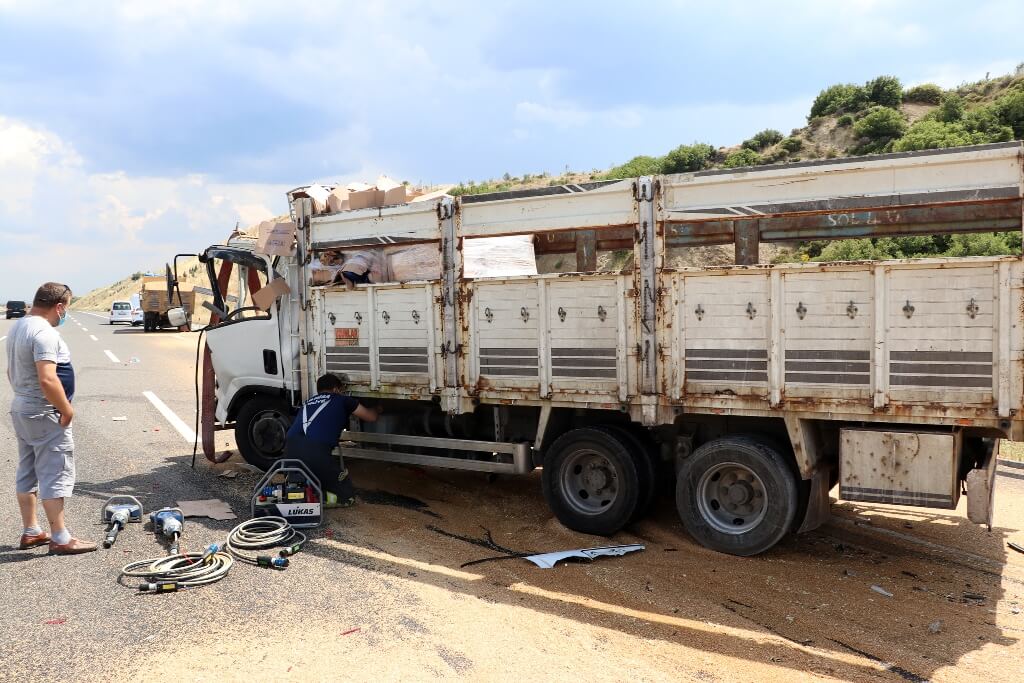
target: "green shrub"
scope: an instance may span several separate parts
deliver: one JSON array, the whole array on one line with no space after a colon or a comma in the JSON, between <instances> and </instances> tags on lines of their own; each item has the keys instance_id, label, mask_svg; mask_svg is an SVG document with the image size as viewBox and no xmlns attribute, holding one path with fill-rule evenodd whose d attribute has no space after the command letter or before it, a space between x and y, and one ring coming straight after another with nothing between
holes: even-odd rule
<instances>
[{"instance_id":1,"label":"green shrub","mask_svg":"<svg viewBox=\"0 0 1024 683\"><path fill-rule=\"evenodd\" d=\"M659 157L653 157L644 155L640 155L619 166L612 168L605 177L611 179L632 178L647 175L653 175L661 173L664 159Z\"/></svg>"},{"instance_id":2,"label":"green shrub","mask_svg":"<svg viewBox=\"0 0 1024 683\"><path fill-rule=\"evenodd\" d=\"M992 256L1016 254L1020 254L1020 244L1019 239L1014 239L1010 233L979 233L975 234L959 234L951 236L949 247L943 255L951 257L976 256Z\"/></svg>"},{"instance_id":3,"label":"green shrub","mask_svg":"<svg viewBox=\"0 0 1024 683\"><path fill-rule=\"evenodd\" d=\"M866 92L868 101L872 104L893 108L898 108L902 101L903 89L899 79L893 76L879 76L865 84L864 91Z\"/></svg>"},{"instance_id":4,"label":"green shrub","mask_svg":"<svg viewBox=\"0 0 1024 683\"><path fill-rule=\"evenodd\" d=\"M710 166L717 151L710 145L703 143L695 143L691 145L681 145L668 153L664 158L662 166L662 173L681 173L699 171Z\"/></svg>"},{"instance_id":5,"label":"green shrub","mask_svg":"<svg viewBox=\"0 0 1024 683\"><path fill-rule=\"evenodd\" d=\"M789 153L794 153L803 148L803 140L798 137L791 136L784 139L780 142L780 147Z\"/></svg>"},{"instance_id":6,"label":"green shrub","mask_svg":"<svg viewBox=\"0 0 1024 683\"><path fill-rule=\"evenodd\" d=\"M854 117L849 114L844 114L837 119L836 123L838 127L847 127L853 125L854 121Z\"/></svg>"},{"instance_id":7,"label":"green shrub","mask_svg":"<svg viewBox=\"0 0 1024 683\"><path fill-rule=\"evenodd\" d=\"M942 148L974 144L985 142L984 135L967 131L961 122L945 123L938 121L929 120L917 122L908 130L906 134L894 143L893 151L907 151Z\"/></svg>"},{"instance_id":8,"label":"green shrub","mask_svg":"<svg viewBox=\"0 0 1024 683\"><path fill-rule=\"evenodd\" d=\"M910 88L903 93L903 101L912 103L938 105L941 101L943 95L943 91L938 85L927 83Z\"/></svg>"},{"instance_id":9,"label":"green shrub","mask_svg":"<svg viewBox=\"0 0 1024 683\"><path fill-rule=\"evenodd\" d=\"M1003 125L999 120L999 116L996 112L995 107L990 106L974 109L964 114L963 125L970 133L980 133L985 136L985 142L1008 142L1013 139L1013 128Z\"/></svg>"},{"instance_id":10,"label":"green shrub","mask_svg":"<svg viewBox=\"0 0 1024 683\"><path fill-rule=\"evenodd\" d=\"M877 245L872 239L859 239L841 240L831 242L821 250L820 254L811 260L818 261L846 261L869 260L880 260L898 258L888 247L887 243Z\"/></svg>"},{"instance_id":11,"label":"green shrub","mask_svg":"<svg viewBox=\"0 0 1024 683\"><path fill-rule=\"evenodd\" d=\"M742 144L743 148L759 152L783 140L783 134L777 130L771 129L765 129L754 135L751 139L745 140Z\"/></svg>"},{"instance_id":12,"label":"green shrub","mask_svg":"<svg viewBox=\"0 0 1024 683\"><path fill-rule=\"evenodd\" d=\"M734 168L758 165L762 160L760 155L753 150L744 148L734 152L728 155L722 165L727 168Z\"/></svg>"},{"instance_id":13,"label":"green shrub","mask_svg":"<svg viewBox=\"0 0 1024 683\"><path fill-rule=\"evenodd\" d=\"M1014 138L1024 138L1024 89L1015 89L995 100L995 110L1002 124L1011 127L1013 131Z\"/></svg>"},{"instance_id":14,"label":"green shrub","mask_svg":"<svg viewBox=\"0 0 1024 683\"><path fill-rule=\"evenodd\" d=\"M859 110L867 104L868 96L864 88L854 84L836 84L822 90L815 99L810 112L809 119L826 115Z\"/></svg>"},{"instance_id":15,"label":"green shrub","mask_svg":"<svg viewBox=\"0 0 1024 683\"><path fill-rule=\"evenodd\" d=\"M965 111L965 106L964 99L955 93L948 93L943 97L935 115L936 120L946 123L952 123L962 119Z\"/></svg>"},{"instance_id":16,"label":"green shrub","mask_svg":"<svg viewBox=\"0 0 1024 683\"><path fill-rule=\"evenodd\" d=\"M907 130L907 124L902 114L896 110L880 105L876 105L867 111L863 117L854 124L854 133L860 138L866 138L873 142L886 141L900 136Z\"/></svg>"}]
</instances>

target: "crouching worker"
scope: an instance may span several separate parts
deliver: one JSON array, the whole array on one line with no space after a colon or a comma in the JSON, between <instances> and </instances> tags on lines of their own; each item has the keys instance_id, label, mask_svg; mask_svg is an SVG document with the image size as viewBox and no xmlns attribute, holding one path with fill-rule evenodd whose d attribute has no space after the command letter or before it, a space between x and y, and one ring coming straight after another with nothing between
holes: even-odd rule
<instances>
[{"instance_id":1,"label":"crouching worker","mask_svg":"<svg viewBox=\"0 0 1024 683\"><path fill-rule=\"evenodd\" d=\"M342 394L345 385L337 376L328 373L318 379L316 387L318 393L304 403L287 434L285 454L286 458L299 460L306 464L319 479L323 489L325 507L347 507L355 502L354 489L347 471L343 471L340 457L332 455L333 449L339 444L341 432L347 427L351 414L367 422L377 421L378 411L361 405L357 399Z\"/></svg>"}]
</instances>

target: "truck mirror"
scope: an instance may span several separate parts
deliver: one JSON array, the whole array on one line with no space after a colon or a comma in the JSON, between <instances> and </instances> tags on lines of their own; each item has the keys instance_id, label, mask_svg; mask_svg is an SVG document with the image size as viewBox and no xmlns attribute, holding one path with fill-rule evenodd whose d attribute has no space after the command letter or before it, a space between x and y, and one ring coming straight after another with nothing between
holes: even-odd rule
<instances>
[{"instance_id":1,"label":"truck mirror","mask_svg":"<svg viewBox=\"0 0 1024 683\"><path fill-rule=\"evenodd\" d=\"M173 293L176 282L169 264L165 264L167 289L167 300L169 305L173 304Z\"/></svg>"}]
</instances>

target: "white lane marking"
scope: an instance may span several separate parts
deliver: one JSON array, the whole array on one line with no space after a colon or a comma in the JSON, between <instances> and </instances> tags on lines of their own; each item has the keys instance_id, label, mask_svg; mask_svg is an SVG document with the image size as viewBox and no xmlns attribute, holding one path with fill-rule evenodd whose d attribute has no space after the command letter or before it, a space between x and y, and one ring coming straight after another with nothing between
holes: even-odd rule
<instances>
[{"instance_id":1,"label":"white lane marking","mask_svg":"<svg viewBox=\"0 0 1024 683\"><path fill-rule=\"evenodd\" d=\"M2 341L6 339L7 338L6 335L2 337L0 337L0 341Z\"/></svg>"},{"instance_id":2,"label":"white lane marking","mask_svg":"<svg viewBox=\"0 0 1024 683\"><path fill-rule=\"evenodd\" d=\"M86 311L83 311L82 313L96 317L102 319L107 319L108 315L99 314Z\"/></svg>"},{"instance_id":3,"label":"white lane marking","mask_svg":"<svg viewBox=\"0 0 1024 683\"><path fill-rule=\"evenodd\" d=\"M88 332L88 329L83 326L82 328L81 328L83 332Z\"/></svg>"},{"instance_id":4,"label":"white lane marking","mask_svg":"<svg viewBox=\"0 0 1024 683\"><path fill-rule=\"evenodd\" d=\"M91 340L96 341L98 341L98 339L95 335L91 335L90 333L90 336Z\"/></svg>"},{"instance_id":5,"label":"white lane marking","mask_svg":"<svg viewBox=\"0 0 1024 683\"><path fill-rule=\"evenodd\" d=\"M144 391L143 394L163 416L189 444L196 442L196 433L179 417L151 391Z\"/></svg>"},{"instance_id":6,"label":"white lane marking","mask_svg":"<svg viewBox=\"0 0 1024 683\"><path fill-rule=\"evenodd\" d=\"M116 363L120 363L120 360L109 350L104 350L104 352L109 359L113 362Z\"/></svg>"}]
</instances>

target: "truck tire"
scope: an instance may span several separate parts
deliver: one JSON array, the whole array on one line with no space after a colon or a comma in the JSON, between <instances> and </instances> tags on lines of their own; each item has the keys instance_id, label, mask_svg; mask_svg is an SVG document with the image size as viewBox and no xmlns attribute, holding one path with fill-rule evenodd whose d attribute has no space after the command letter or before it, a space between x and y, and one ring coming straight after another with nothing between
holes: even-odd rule
<instances>
[{"instance_id":1,"label":"truck tire","mask_svg":"<svg viewBox=\"0 0 1024 683\"><path fill-rule=\"evenodd\" d=\"M629 523L637 509L641 486L636 460L631 453L631 443L629 439L611 430L590 427L575 429L559 437L552 445L545 460L542 475L543 492L550 508L563 525L578 532L604 536L613 534Z\"/></svg>"},{"instance_id":2,"label":"truck tire","mask_svg":"<svg viewBox=\"0 0 1024 683\"><path fill-rule=\"evenodd\" d=\"M715 439L699 447L685 460L677 478L676 491L676 505L684 527L701 544L716 551L741 556L752 556L771 548L792 529L799 504L798 483L795 474L787 461L770 441L748 436L735 436Z\"/></svg>"},{"instance_id":3,"label":"truck tire","mask_svg":"<svg viewBox=\"0 0 1024 683\"><path fill-rule=\"evenodd\" d=\"M636 464L639 485L637 506L630 520L632 522L638 521L649 514L656 498L657 488L656 473L656 462L650 444L645 441L645 435L625 426L610 425L593 427L605 431L616 436L623 444L627 444Z\"/></svg>"},{"instance_id":4,"label":"truck tire","mask_svg":"<svg viewBox=\"0 0 1024 683\"><path fill-rule=\"evenodd\" d=\"M286 433L292 422L291 410L285 401L271 396L255 395L244 404L239 411L236 418L235 434L236 444L241 455L250 464L263 470L267 469L284 454Z\"/></svg>"}]
</instances>

